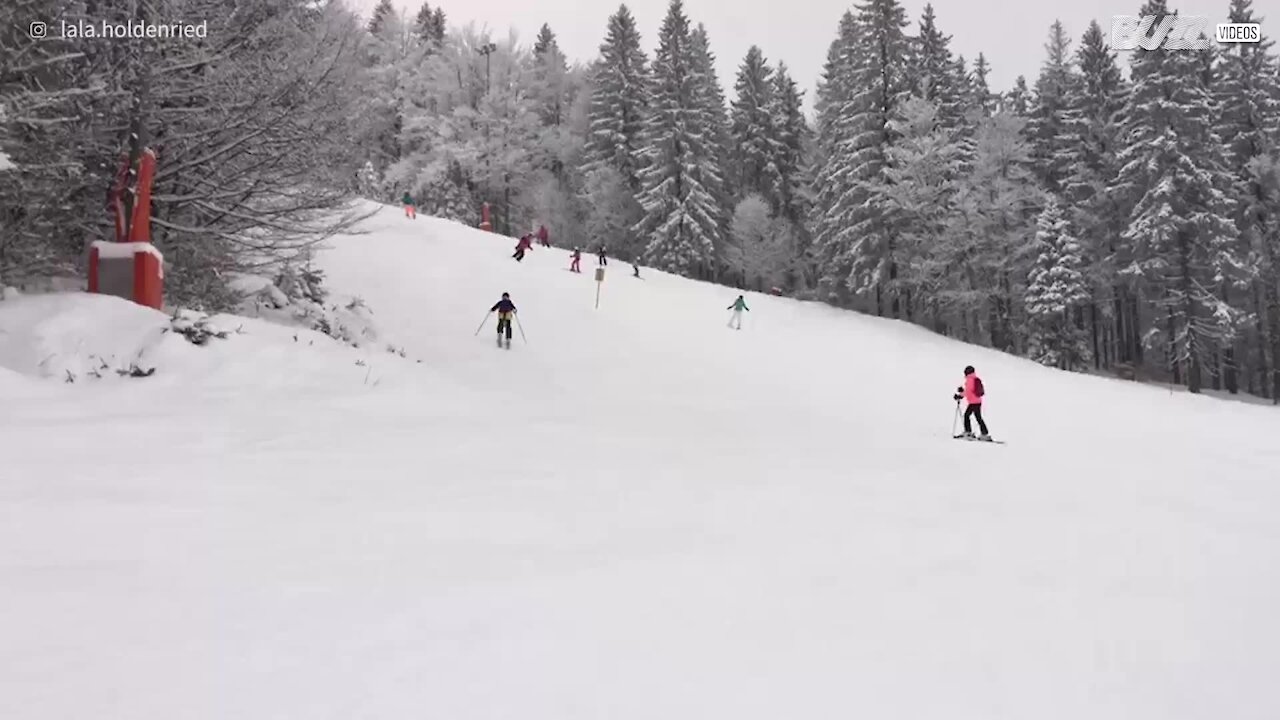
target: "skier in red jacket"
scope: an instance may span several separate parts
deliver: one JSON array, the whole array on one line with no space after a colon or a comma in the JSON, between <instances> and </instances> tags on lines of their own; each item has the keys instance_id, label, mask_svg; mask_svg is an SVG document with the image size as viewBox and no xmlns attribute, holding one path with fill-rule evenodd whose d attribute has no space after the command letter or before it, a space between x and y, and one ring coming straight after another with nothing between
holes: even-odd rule
<instances>
[{"instance_id":1,"label":"skier in red jacket","mask_svg":"<svg viewBox=\"0 0 1280 720\"><path fill-rule=\"evenodd\" d=\"M542 246L550 248L551 244L549 241L549 233L545 225L540 225L536 236L539 242Z\"/></svg>"},{"instance_id":2,"label":"skier in red jacket","mask_svg":"<svg viewBox=\"0 0 1280 720\"><path fill-rule=\"evenodd\" d=\"M525 234L519 241L515 251L512 257L518 261L522 260L526 251L531 250L532 246L532 234Z\"/></svg>"},{"instance_id":3,"label":"skier in red jacket","mask_svg":"<svg viewBox=\"0 0 1280 720\"><path fill-rule=\"evenodd\" d=\"M581 272L580 268L581 254L580 249L575 247L571 256L571 267L569 268L571 272L579 273Z\"/></svg>"},{"instance_id":4,"label":"skier in red jacket","mask_svg":"<svg viewBox=\"0 0 1280 720\"><path fill-rule=\"evenodd\" d=\"M960 437L974 440L974 435L972 431L971 417L977 420L981 434L976 439L986 441L991 440L987 427L982 416L982 404L985 391L982 381L972 366L967 366L964 370L965 376L962 387L958 387L953 399L958 402L963 399L966 403L966 407L963 418L964 433Z\"/></svg>"}]
</instances>

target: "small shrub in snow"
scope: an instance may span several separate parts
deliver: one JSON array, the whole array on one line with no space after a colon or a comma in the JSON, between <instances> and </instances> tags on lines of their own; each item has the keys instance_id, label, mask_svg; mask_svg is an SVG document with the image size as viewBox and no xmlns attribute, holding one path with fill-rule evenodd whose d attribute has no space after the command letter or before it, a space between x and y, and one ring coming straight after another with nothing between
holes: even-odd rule
<instances>
[{"instance_id":1,"label":"small shrub in snow","mask_svg":"<svg viewBox=\"0 0 1280 720\"><path fill-rule=\"evenodd\" d=\"M153 376L156 370L155 367L145 369L141 368L135 364L131 364L128 369L121 369L117 371L117 374L123 377L143 378Z\"/></svg>"},{"instance_id":2,"label":"small shrub in snow","mask_svg":"<svg viewBox=\"0 0 1280 720\"><path fill-rule=\"evenodd\" d=\"M185 337L189 341L194 344L200 346L206 345L211 338L226 339L231 332L212 324L209 317L201 313L179 310L171 320L170 330Z\"/></svg>"}]
</instances>

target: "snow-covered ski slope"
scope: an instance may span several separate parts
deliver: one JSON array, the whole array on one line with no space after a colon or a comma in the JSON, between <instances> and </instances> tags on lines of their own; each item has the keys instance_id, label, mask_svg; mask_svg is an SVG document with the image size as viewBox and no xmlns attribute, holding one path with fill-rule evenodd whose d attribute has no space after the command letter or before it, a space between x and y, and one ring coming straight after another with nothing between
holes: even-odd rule
<instances>
[{"instance_id":1,"label":"snow-covered ski slope","mask_svg":"<svg viewBox=\"0 0 1280 720\"><path fill-rule=\"evenodd\" d=\"M333 289L365 297L385 342L404 348L410 360L337 346L315 335L249 322L242 334L204 348L160 343L155 377L71 384L0 370L0 718L27 720L431 719L448 720L747 720L872 718L876 720L1272 720L1280 715L1280 413L1271 409L1054 371L889 321L753 294L743 331L726 328L733 290L611 264L596 311L593 257L584 253L582 275L569 274L566 252L536 248L519 264L510 259L514 241L388 208L321 258ZM163 318L106 298L21 299L0 306L0 366L28 369L79 346L101 315L129 339ZM952 394L965 364L976 365L988 389L987 418L1002 447L951 440ZM528 342L497 348L492 317L477 338L476 325L505 289L517 304ZM13 351L15 336L38 350Z\"/></svg>"}]
</instances>

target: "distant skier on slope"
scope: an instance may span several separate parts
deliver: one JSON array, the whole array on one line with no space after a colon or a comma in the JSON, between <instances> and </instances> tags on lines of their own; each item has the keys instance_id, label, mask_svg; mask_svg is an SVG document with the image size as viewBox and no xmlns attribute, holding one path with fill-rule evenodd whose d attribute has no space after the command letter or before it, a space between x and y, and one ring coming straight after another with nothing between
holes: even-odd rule
<instances>
[{"instance_id":1,"label":"distant skier on slope","mask_svg":"<svg viewBox=\"0 0 1280 720\"><path fill-rule=\"evenodd\" d=\"M640 275L640 269L638 264L633 262L632 264L633 268L633 277L643 279Z\"/></svg>"},{"instance_id":2,"label":"distant skier on slope","mask_svg":"<svg viewBox=\"0 0 1280 720\"><path fill-rule=\"evenodd\" d=\"M744 295L739 295L732 305L727 308L733 311L728 327L740 330L742 321L742 311L750 311L745 302Z\"/></svg>"},{"instance_id":3,"label":"distant skier on slope","mask_svg":"<svg viewBox=\"0 0 1280 720\"><path fill-rule=\"evenodd\" d=\"M539 243L541 245L548 248L552 247L549 238L549 233L545 225L540 225L536 236Z\"/></svg>"},{"instance_id":4,"label":"distant skier on slope","mask_svg":"<svg viewBox=\"0 0 1280 720\"><path fill-rule=\"evenodd\" d=\"M416 211L413 199L410 193L407 191L403 194L402 201L404 208L406 217L412 219L416 219Z\"/></svg>"},{"instance_id":5,"label":"distant skier on slope","mask_svg":"<svg viewBox=\"0 0 1280 720\"><path fill-rule=\"evenodd\" d=\"M500 300L492 306L490 312L498 312L498 318L497 331L499 344L502 344L504 329L507 347L510 347L512 336L512 319L517 310L515 305L510 299L509 293L504 292Z\"/></svg>"},{"instance_id":6,"label":"distant skier on slope","mask_svg":"<svg viewBox=\"0 0 1280 720\"><path fill-rule=\"evenodd\" d=\"M581 252L580 249L575 247L571 256L571 265L569 269L571 272L580 273Z\"/></svg>"},{"instance_id":7,"label":"distant skier on slope","mask_svg":"<svg viewBox=\"0 0 1280 720\"><path fill-rule=\"evenodd\" d=\"M518 261L522 261L526 251L531 250L532 248L532 234L527 234L520 238L516 247L515 252L512 257Z\"/></svg>"},{"instance_id":8,"label":"distant skier on slope","mask_svg":"<svg viewBox=\"0 0 1280 720\"><path fill-rule=\"evenodd\" d=\"M955 437L969 439L974 439L971 423L971 418L976 418L981 434L976 439L986 441L991 440L987 427L982 416L982 404L985 393L984 385L972 366L967 366L964 370L964 378L963 385L957 388L956 393L952 398L958 402L964 399L966 407L963 417L963 434Z\"/></svg>"},{"instance_id":9,"label":"distant skier on slope","mask_svg":"<svg viewBox=\"0 0 1280 720\"><path fill-rule=\"evenodd\" d=\"M607 266L607 252L606 247L602 244L597 253L598 257L598 264L601 266Z\"/></svg>"}]
</instances>

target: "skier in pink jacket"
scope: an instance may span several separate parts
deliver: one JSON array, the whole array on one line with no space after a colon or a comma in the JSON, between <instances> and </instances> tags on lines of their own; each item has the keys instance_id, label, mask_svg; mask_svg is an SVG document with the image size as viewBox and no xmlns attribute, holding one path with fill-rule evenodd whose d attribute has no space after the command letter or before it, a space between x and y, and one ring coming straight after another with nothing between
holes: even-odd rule
<instances>
[{"instance_id":1,"label":"skier in pink jacket","mask_svg":"<svg viewBox=\"0 0 1280 720\"><path fill-rule=\"evenodd\" d=\"M962 398L966 404L963 420L964 434L958 437L973 439L974 435L972 431L971 418L976 418L981 434L977 439L987 441L991 440L987 427L982 416L982 404L985 391L982 381L972 366L967 366L964 370L964 379L962 387L958 387L953 399L959 402Z\"/></svg>"}]
</instances>

